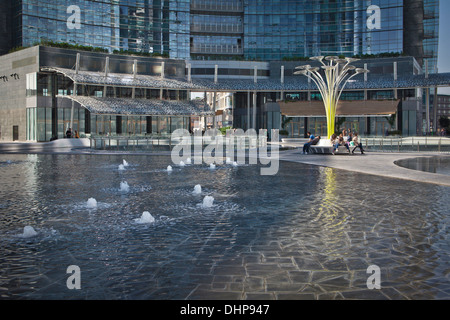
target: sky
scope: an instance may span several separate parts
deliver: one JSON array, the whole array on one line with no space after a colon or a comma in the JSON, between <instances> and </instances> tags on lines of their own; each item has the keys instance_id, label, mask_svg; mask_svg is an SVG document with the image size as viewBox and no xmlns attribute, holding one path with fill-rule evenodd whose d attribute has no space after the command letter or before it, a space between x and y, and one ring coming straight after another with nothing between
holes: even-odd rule
<instances>
[{"instance_id":1,"label":"sky","mask_svg":"<svg viewBox=\"0 0 450 320\"><path fill-rule=\"evenodd\" d=\"M450 72L450 36L448 32L450 31L450 17L447 16L450 14L450 0L440 0L440 13L439 42L438 65L438 72L441 73ZM450 88L439 88L439 93L450 94Z\"/></svg>"}]
</instances>

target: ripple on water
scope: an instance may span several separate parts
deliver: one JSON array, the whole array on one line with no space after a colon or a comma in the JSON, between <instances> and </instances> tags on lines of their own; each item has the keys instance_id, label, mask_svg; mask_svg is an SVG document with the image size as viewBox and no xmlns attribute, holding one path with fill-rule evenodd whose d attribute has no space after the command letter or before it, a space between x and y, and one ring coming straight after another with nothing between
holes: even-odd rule
<instances>
[{"instance_id":1,"label":"ripple on water","mask_svg":"<svg viewBox=\"0 0 450 320\"><path fill-rule=\"evenodd\" d=\"M449 221L450 188L398 180L281 161L278 174L270 177L260 176L260 166L217 165L215 171L204 165L173 166L172 174L167 174L170 157L127 156L128 167L119 173L117 169L124 156L67 156L41 155L30 158L20 155L4 157L0 154L0 172L3 182L0 186L0 271L0 295L16 298L41 298L68 296L64 286L47 286L67 276L63 265L80 264L86 290L81 298L163 298L183 299L196 292L199 277L205 274L206 287L214 288L219 284L207 282L225 269L270 284L263 288L272 295L272 276L283 274L289 276L292 288L300 284L300 274L307 272L309 281L326 291L341 292L361 289L358 276L369 264L382 263L392 283L398 283L413 270L423 270L414 275L414 285L422 288L420 292L433 296L444 291L442 281L448 277ZM14 280L31 276L38 281L19 292ZM37 234L27 238L22 237L25 226L32 226ZM147 211L155 219L150 223L136 223ZM415 298L404 286L397 286L403 297ZM236 283L223 276L224 288L236 287ZM90 197L96 199L97 207L88 209L87 202ZM124 181L128 182L129 192L120 192L120 184ZM206 196L213 197L212 206L202 206ZM201 194L193 193L195 185L201 185ZM13 165L4 165L7 159L18 162ZM70 298L80 298L76 293L69 293ZM436 288L429 288L432 280ZM133 282L132 288L124 284Z\"/></svg>"}]
</instances>

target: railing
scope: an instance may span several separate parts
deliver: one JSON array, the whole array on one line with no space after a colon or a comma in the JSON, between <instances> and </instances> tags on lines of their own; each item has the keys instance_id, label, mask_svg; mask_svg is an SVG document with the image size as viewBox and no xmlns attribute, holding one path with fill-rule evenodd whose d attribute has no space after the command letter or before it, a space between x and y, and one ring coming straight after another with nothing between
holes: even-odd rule
<instances>
[{"instance_id":1,"label":"railing","mask_svg":"<svg viewBox=\"0 0 450 320\"><path fill-rule=\"evenodd\" d=\"M222 24L196 24L192 23L190 27L191 32L220 33L243 33L243 29L242 25Z\"/></svg>"},{"instance_id":2,"label":"railing","mask_svg":"<svg viewBox=\"0 0 450 320\"><path fill-rule=\"evenodd\" d=\"M387 152L443 152L447 153L450 152L450 138L442 137L430 137L424 136L426 137L359 137L366 151Z\"/></svg>"},{"instance_id":3,"label":"railing","mask_svg":"<svg viewBox=\"0 0 450 320\"><path fill-rule=\"evenodd\" d=\"M205 11L209 11L232 12L243 12L243 6L242 1L226 1L196 0L192 0L190 5L191 10Z\"/></svg>"},{"instance_id":4,"label":"railing","mask_svg":"<svg viewBox=\"0 0 450 320\"><path fill-rule=\"evenodd\" d=\"M121 136L113 136L109 137L99 136L90 138L90 148L98 150L123 151L143 151L148 152L171 151L174 146L179 146L188 149L191 145L191 151L195 151L194 146L201 146L201 151L207 146L212 146L216 148L222 148L224 154L228 147L233 146L234 150L245 150L257 148L261 148L267 146L267 135L251 136L252 137L240 136L231 137L223 136L223 145L219 146L219 140L216 140L214 136L191 136L190 139L173 138L169 135L159 136L137 136L133 137Z\"/></svg>"},{"instance_id":5,"label":"railing","mask_svg":"<svg viewBox=\"0 0 450 320\"><path fill-rule=\"evenodd\" d=\"M204 45L197 45L191 46L191 53L196 53L215 54L242 54L244 50L240 47L232 45L210 45L206 44Z\"/></svg>"}]
</instances>

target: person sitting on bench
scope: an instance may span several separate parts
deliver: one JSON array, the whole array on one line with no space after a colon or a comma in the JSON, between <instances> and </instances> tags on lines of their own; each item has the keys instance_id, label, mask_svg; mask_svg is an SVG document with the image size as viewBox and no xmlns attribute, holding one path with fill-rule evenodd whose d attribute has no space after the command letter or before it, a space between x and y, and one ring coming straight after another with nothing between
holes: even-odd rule
<instances>
[{"instance_id":1,"label":"person sitting on bench","mask_svg":"<svg viewBox=\"0 0 450 320\"><path fill-rule=\"evenodd\" d=\"M337 134L333 134L331 138L331 143L333 147L333 155L339 147L340 143L339 145L339 136L338 138Z\"/></svg>"},{"instance_id":2,"label":"person sitting on bench","mask_svg":"<svg viewBox=\"0 0 450 320\"><path fill-rule=\"evenodd\" d=\"M350 153L349 145L348 144L345 140L343 134L340 134L340 136L336 138L335 139L333 143L334 148L333 153L333 155L337 152L340 146L345 146L349 153Z\"/></svg>"},{"instance_id":3,"label":"person sitting on bench","mask_svg":"<svg viewBox=\"0 0 450 320\"><path fill-rule=\"evenodd\" d=\"M310 147L312 142L315 138L316 137L309 132L307 132L307 134L309 138L308 142L305 143L303 147L303 154L307 154L309 151L309 147Z\"/></svg>"},{"instance_id":4,"label":"person sitting on bench","mask_svg":"<svg viewBox=\"0 0 450 320\"><path fill-rule=\"evenodd\" d=\"M321 138L322 137L318 136L311 140L310 138L310 140L311 142L306 143L304 146L303 152L304 154L308 154L310 151L310 146L313 146L318 144Z\"/></svg>"}]
</instances>

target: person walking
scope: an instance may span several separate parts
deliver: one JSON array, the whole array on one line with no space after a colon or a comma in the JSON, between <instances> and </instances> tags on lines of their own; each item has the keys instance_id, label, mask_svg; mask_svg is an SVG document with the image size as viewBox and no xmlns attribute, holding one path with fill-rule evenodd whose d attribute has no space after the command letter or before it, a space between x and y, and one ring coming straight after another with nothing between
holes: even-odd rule
<instances>
[{"instance_id":1,"label":"person walking","mask_svg":"<svg viewBox=\"0 0 450 320\"><path fill-rule=\"evenodd\" d=\"M353 155L357 147L358 148L360 149L361 153L361 154L365 155L363 147L362 142L361 143L358 139L358 135L355 131L353 138L353 140L352 140L355 146L355 147L352 152Z\"/></svg>"}]
</instances>

